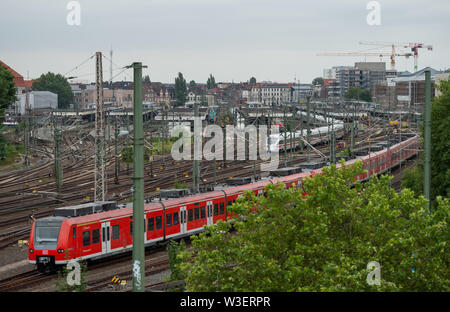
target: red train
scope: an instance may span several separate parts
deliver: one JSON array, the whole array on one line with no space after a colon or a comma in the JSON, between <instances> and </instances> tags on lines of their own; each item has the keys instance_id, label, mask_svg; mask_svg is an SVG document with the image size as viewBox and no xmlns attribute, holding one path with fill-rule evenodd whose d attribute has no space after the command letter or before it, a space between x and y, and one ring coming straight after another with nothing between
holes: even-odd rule
<instances>
[{"instance_id":1,"label":"red train","mask_svg":"<svg viewBox=\"0 0 450 312\"><path fill-rule=\"evenodd\" d=\"M58 265L65 264L72 259L77 259L81 260L105 258L119 253L130 251L132 247L132 205L127 207L75 217L66 217L56 216L38 219L34 223L31 230L29 242L29 262L36 265L39 271L50 271ZM145 204L145 245L150 246L168 240L192 235L203 231L205 225L213 224L220 220L227 220L233 216L228 209L238 197L247 190L251 190L258 196L262 194L267 184L281 182L290 188L294 182L299 187L305 177L322 173L320 168L311 172L304 172L283 177L268 179L245 185L230 187L220 190L181 198L165 200ZM367 173L357 177L358 180L365 180L371 176L385 171L389 168L398 165L400 161L412 157L416 152L419 144L418 137L414 137L393 146L389 150L385 149L360 158L345 162L349 165L358 160L362 160Z\"/></svg>"}]
</instances>

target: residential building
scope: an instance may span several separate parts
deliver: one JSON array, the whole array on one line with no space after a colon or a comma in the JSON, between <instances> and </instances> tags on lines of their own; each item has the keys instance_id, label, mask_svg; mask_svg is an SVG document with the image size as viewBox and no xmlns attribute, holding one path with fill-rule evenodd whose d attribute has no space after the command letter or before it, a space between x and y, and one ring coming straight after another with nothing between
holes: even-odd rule
<instances>
[{"instance_id":1,"label":"residential building","mask_svg":"<svg viewBox=\"0 0 450 312\"><path fill-rule=\"evenodd\" d=\"M95 109L96 99L96 88L95 84L90 84L86 85L80 84L71 85L73 94L74 95L73 100L75 108L82 109ZM105 107L110 106L129 108L133 108L133 99L134 91L131 89L117 89L113 90L105 88L103 90L103 98Z\"/></svg>"},{"instance_id":2,"label":"residential building","mask_svg":"<svg viewBox=\"0 0 450 312\"><path fill-rule=\"evenodd\" d=\"M328 99L338 101L343 100L346 93L350 87L358 87L364 89L370 90L370 74L369 70L365 69L360 69L355 67L343 66L333 67L336 72L336 81L332 82L328 88L327 92L328 96Z\"/></svg>"},{"instance_id":3,"label":"residential building","mask_svg":"<svg viewBox=\"0 0 450 312\"><path fill-rule=\"evenodd\" d=\"M374 91L375 84L385 82L387 73L386 72L386 63L384 62L356 62L355 64L355 68L356 68L369 71L369 89L371 92L372 95Z\"/></svg>"},{"instance_id":4,"label":"residential building","mask_svg":"<svg viewBox=\"0 0 450 312\"><path fill-rule=\"evenodd\" d=\"M259 83L252 86L250 97L251 101L254 101L262 103L265 105L274 106L272 105L278 106L292 102L292 84L286 84L264 83Z\"/></svg>"}]
</instances>

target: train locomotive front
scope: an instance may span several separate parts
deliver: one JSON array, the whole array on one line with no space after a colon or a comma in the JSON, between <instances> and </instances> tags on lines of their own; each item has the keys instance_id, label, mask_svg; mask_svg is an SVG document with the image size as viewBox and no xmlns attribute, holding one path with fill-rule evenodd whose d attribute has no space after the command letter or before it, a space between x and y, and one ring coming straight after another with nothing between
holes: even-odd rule
<instances>
[{"instance_id":1,"label":"train locomotive front","mask_svg":"<svg viewBox=\"0 0 450 312\"><path fill-rule=\"evenodd\" d=\"M46 217L35 221L30 232L29 247L29 262L36 264L39 271L48 273L55 271L57 266L68 262L71 255L70 252L71 250L68 245L69 230L65 221L66 217Z\"/></svg>"}]
</instances>

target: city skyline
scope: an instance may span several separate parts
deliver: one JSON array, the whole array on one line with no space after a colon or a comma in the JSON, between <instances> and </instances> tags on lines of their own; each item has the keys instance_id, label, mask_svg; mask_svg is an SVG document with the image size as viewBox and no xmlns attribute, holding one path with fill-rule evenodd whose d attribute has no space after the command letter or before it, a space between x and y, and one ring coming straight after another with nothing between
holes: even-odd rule
<instances>
[{"instance_id":1,"label":"city skyline","mask_svg":"<svg viewBox=\"0 0 450 312\"><path fill-rule=\"evenodd\" d=\"M381 25L370 26L367 22L367 15L371 12L365 7L369 1L323 1L307 4L297 1L213 1L197 0L187 1L173 0L144 2L135 0L124 3L113 3L101 0L93 2L80 0L81 26L69 26L66 20L69 10L65 7L69 1L57 1L43 0L30 3L23 0L6 0L4 5L20 15L9 14L5 9L0 12L0 32L2 39L1 60L15 69L26 78L35 79L48 71L65 74L97 51L102 51L108 57L112 45L115 80L132 80L132 72L128 70L118 76L121 67L138 60L149 67L142 73L150 76L151 80L172 84L179 71L183 73L186 80L205 83L211 72L217 81L242 82L253 76L259 81L292 82L310 83L315 77L323 76L323 69L341 65L352 65L359 61L380 61L379 57L319 57L316 53L327 52L390 52L390 48L376 49L372 46L358 45L359 41L421 42L433 45L433 51L419 50L419 69L427 66L440 70L448 69L447 57L450 51L450 43L445 41L450 22L447 17L450 12L450 3L439 0L424 5L421 1L380 1ZM94 81L95 75L94 60L69 73L82 80ZM397 70L412 72L414 60L397 57L396 62ZM103 62L104 80L109 80L109 63L105 58ZM389 57L383 59L389 67Z\"/></svg>"}]
</instances>

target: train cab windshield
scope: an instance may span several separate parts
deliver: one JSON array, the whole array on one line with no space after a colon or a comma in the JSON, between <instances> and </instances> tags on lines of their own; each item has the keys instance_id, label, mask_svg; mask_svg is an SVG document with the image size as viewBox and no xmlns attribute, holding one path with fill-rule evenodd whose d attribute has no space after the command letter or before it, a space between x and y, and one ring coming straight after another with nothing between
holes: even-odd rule
<instances>
[{"instance_id":1,"label":"train cab windshield","mask_svg":"<svg viewBox=\"0 0 450 312\"><path fill-rule=\"evenodd\" d=\"M56 226L52 227L49 227L40 226L36 227L36 241L37 243L56 242L58 238L60 228Z\"/></svg>"},{"instance_id":2,"label":"train cab windshield","mask_svg":"<svg viewBox=\"0 0 450 312\"><path fill-rule=\"evenodd\" d=\"M48 217L50 218L45 218L37 220L35 226L35 249L39 249L40 247L45 249L49 249L51 247L48 245L55 245L56 246L62 222L64 218L58 217Z\"/></svg>"}]
</instances>

